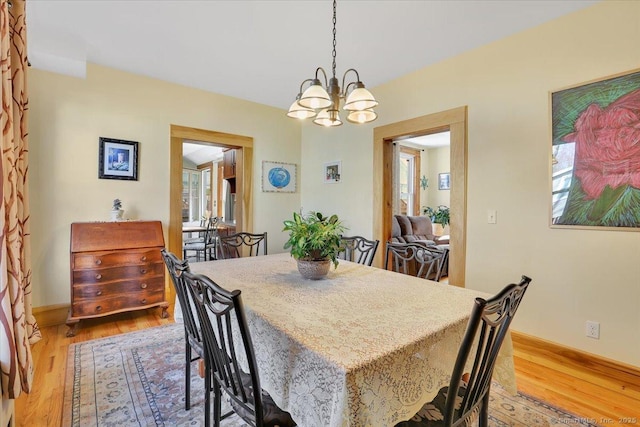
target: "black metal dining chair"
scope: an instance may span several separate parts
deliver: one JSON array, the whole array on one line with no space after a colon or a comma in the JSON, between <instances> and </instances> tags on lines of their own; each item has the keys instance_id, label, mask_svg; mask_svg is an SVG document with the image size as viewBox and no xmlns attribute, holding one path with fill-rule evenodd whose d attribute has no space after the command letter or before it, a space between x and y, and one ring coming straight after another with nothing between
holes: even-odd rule
<instances>
[{"instance_id":1,"label":"black metal dining chair","mask_svg":"<svg viewBox=\"0 0 640 427\"><path fill-rule=\"evenodd\" d=\"M219 426L220 421L234 412L247 423L256 427L271 426L288 427L296 425L289 413L279 408L268 393L261 389L254 349L245 314L240 290L227 291L205 276L185 272L182 276L195 302L203 333L206 361L211 368L205 375L205 387L209 390L213 389L214 393L213 417L215 427ZM223 415L221 411L222 391L228 396L233 410ZM211 415L208 410L205 414L205 426L211 426ZM209 408L209 395L205 395L205 408ZM243 371L239 365L243 362L248 367L247 372Z\"/></svg>"},{"instance_id":2,"label":"black metal dining chair","mask_svg":"<svg viewBox=\"0 0 640 427\"><path fill-rule=\"evenodd\" d=\"M529 277L523 276L519 284L510 284L491 299L476 298L472 310L463 339L458 352L448 388L444 386L432 401L424 405L412 419L396 424L396 427L444 427L470 426L478 419L480 427L488 427L488 415L489 397L493 371L499 352L512 320L531 281ZM472 359L473 363L470 372L465 373L465 368Z\"/></svg>"},{"instance_id":3,"label":"black metal dining chair","mask_svg":"<svg viewBox=\"0 0 640 427\"><path fill-rule=\"evenodd\" d=\"M185 285L182 277L184 272L190 272L188 261L179 259L172 253L162 248L161 253L172 281L180 305L182 309L185 338L185 410L190 410L191 366L192 362L200 359L205 360L204 355L204 348L200 325L195 306L190 294ZM209 389L205 391L209 394Z\"/></svg>"},{"instance_id":4,"label":"black metal dining chair","mask_svg":"<svg viewBox=\"0 0 640 427\"><path fill-rule=\"evenodd\" d=\"M248 256L258 256L262 251L262 255L267 255L267 231L261 234L244 232L237 233L219 237L219 254L222 259L237 258L242 257L244 252Z\"/></svg>"},{"instance_id":5,"label":"black metal dining chair","mask_svg":"<svg viewBox=\"0 0 640 427\"><path fill-rule=\"evenodd\" d=\"M338 257L342 259L365 265L371 266L379 244L379 240L370 240L360 236L353 236L349 237L345 236L341 236L341 245L344 249L338 253Z\"/></svg>"},{"instance_id":6,"label":"black metal dining chair","mask_svg":"<svg viewBox=\"0 0 640 427\"><path fill-rule=\"evenodd\" d=\"M434 245L425 245L417 242L407 243L399 243L387 242L384 265L386 269L405 274L413 275L418 277L435 281L440 281L442 276L443 268L448 256L448 249L439 247Z\"/></svg>"},{"instance_id":7,"label":"black metal dining chair","mask_svg":"<svg viewBox=\"0 0 640 427\"><path fill-rule=\"evenodd\" d=\"M197 238L194 240L187 241L183 243L183 258L187 259L188 252L196 252L196 261L200 261L200 253L202 253L205 261L209 260L216 259L217 255L217 248L219 239L218 228L219 217L212 217L207 221L207 225L202 238Z\"/></svg>"}]
</instances>

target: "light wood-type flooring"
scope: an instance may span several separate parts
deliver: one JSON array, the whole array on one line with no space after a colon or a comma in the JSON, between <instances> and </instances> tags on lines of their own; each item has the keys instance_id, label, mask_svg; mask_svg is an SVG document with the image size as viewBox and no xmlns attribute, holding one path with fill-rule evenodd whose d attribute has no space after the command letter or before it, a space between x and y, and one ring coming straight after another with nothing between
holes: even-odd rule
<instances>
[{"instance_id":1,"label":"light wood-type flooring","mask_svg":"<svg viewBox=\"0 0 640 427\"><path fill-rule=\"evenodd\" d=\"M69 344L124 333L174 322L172 315L167 319L160 319L160 309L150 309L81 321L76 337L66 338L66 325L46 327L42 331L43 339L32 347L35 366L35 377L32 393L20 396L16 401L16 426L34 427L57 426L61 425L67 351ZM640 400L630 401L627 397L606 389L594 387L583 380L564 373L562 369L554 369L554 361L530 361L527 345L519 345L518 340L514 340L516 371L519 390L541 398L552 404L571 411L582 417L589 418L604 426L615 425L640 425ZM619 420L623 416L631 418L630 420Z\"/></svg>"}]
</instances>

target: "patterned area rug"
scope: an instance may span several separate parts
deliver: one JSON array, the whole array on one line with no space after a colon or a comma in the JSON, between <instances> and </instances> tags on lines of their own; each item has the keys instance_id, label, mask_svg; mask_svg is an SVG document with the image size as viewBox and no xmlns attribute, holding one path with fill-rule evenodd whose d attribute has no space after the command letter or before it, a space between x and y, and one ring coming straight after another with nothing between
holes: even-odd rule
<instances>
[{"instance_id":1,"label":"patterned area rug","mask_svg":"<svg viewBox=\"0 0 640 427\"><path fill-rule=\"evenodd\" d=\"M197 365L193 365L191 383L191 410L184 411L184 332L181 324L172 324L140 331L74 344L69 347L64 399L63 426L81 427L96 426L204 426L203 403L203 380L197 375ZM595 426L584 422L579 417L523 394L512 396L496 384L492 388L490 408L490 426ZM246 425L237 417L233 416L223 421L222 426L233 427Z\"/></svg>"}]
</instances>

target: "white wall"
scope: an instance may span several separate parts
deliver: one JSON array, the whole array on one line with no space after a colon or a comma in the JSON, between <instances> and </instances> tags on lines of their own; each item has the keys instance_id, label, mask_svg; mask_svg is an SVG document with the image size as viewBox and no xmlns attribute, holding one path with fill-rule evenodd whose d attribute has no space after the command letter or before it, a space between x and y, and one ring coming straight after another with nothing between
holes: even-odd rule
<instances>
[{"instance_id":1,"label":"white wall","mask_svg":"<svg viewBox=\"0 0 640 427\"><path fill-rule=\"evenodd\" d=\"M533 282L513 325L513 329L640 367L640 232L566 229L549 228L550 184L549 172L550 148L549 92L640 67L640 2L606 1L584 10L434 65L372 90L380 102L378 120L362 127L349 124L330 130L307 124L303 129L302 162L304 166L302 196L304 207L339 213L352 228L366 236L372 234L372 209L373 177L372 158L373 128L407 119L468 105L468 188L467 287L494 293L509 282L517 281L522 273L532 276ZM319 176L323 161L342 159L344 180L338 185L323 185ZM585 338L585 320L601 322L601 340ZM486 224L488 209L497 209L497 225Z\"/></svg>"},{"instance_id":2,"label":"white wall","mask_svg":"<svg viewBox=\"0 0 640 427\"><path fill-rule=\"evenodd\" d=\"M165 239L169 217L169 163L170 125L173 124L254 137L253 183L254 211L254 231L269 231L269 253L282 252L286 236L282 231L282 221L300 207L300 193L262 193L261 188L261 160L279 161L300 164L300 126L278 109L113 70L89 64L86 80L29 69L30 103L29 141L30 145L30 194L32 215L33 299L34 307L69 303L69 234L72 221L108 221L112 200L120 197L128 218L161 220L165 228ZM97 179L98 140L100 136L139 141L139 181L126 181Z\"/></svg>"}]
</instances>

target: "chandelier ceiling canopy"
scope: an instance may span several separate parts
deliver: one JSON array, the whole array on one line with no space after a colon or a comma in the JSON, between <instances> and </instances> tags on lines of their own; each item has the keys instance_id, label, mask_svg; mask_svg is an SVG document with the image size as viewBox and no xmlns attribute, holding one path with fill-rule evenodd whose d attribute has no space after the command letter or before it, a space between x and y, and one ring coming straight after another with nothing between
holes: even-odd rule
<instances>
[{"instance_id":1,"label":"chandelier ceiling canopy","mask_svg":"<svg viewBox=\"0 0 640 427\"><path fill-rule=\"evenodd\" d=\"M336 76L336 0L333 0L333 26L332 77L327 80L327 74L322 67L316 68L314 79L306 79L301 83L299 92L289 110L286 116L299 119L315 118L314 123L327 127L338 126L343 124L339 114L341 100L344 104L342 108L347 112L346 121L359 124L371 122L378 117L374 109L378 104L371 92L367 90L361 81L357 70L351 68L344 73L341 87ZM355 74L355 80L346 83L349 74Z\"/></svg>"}]
</instances>

